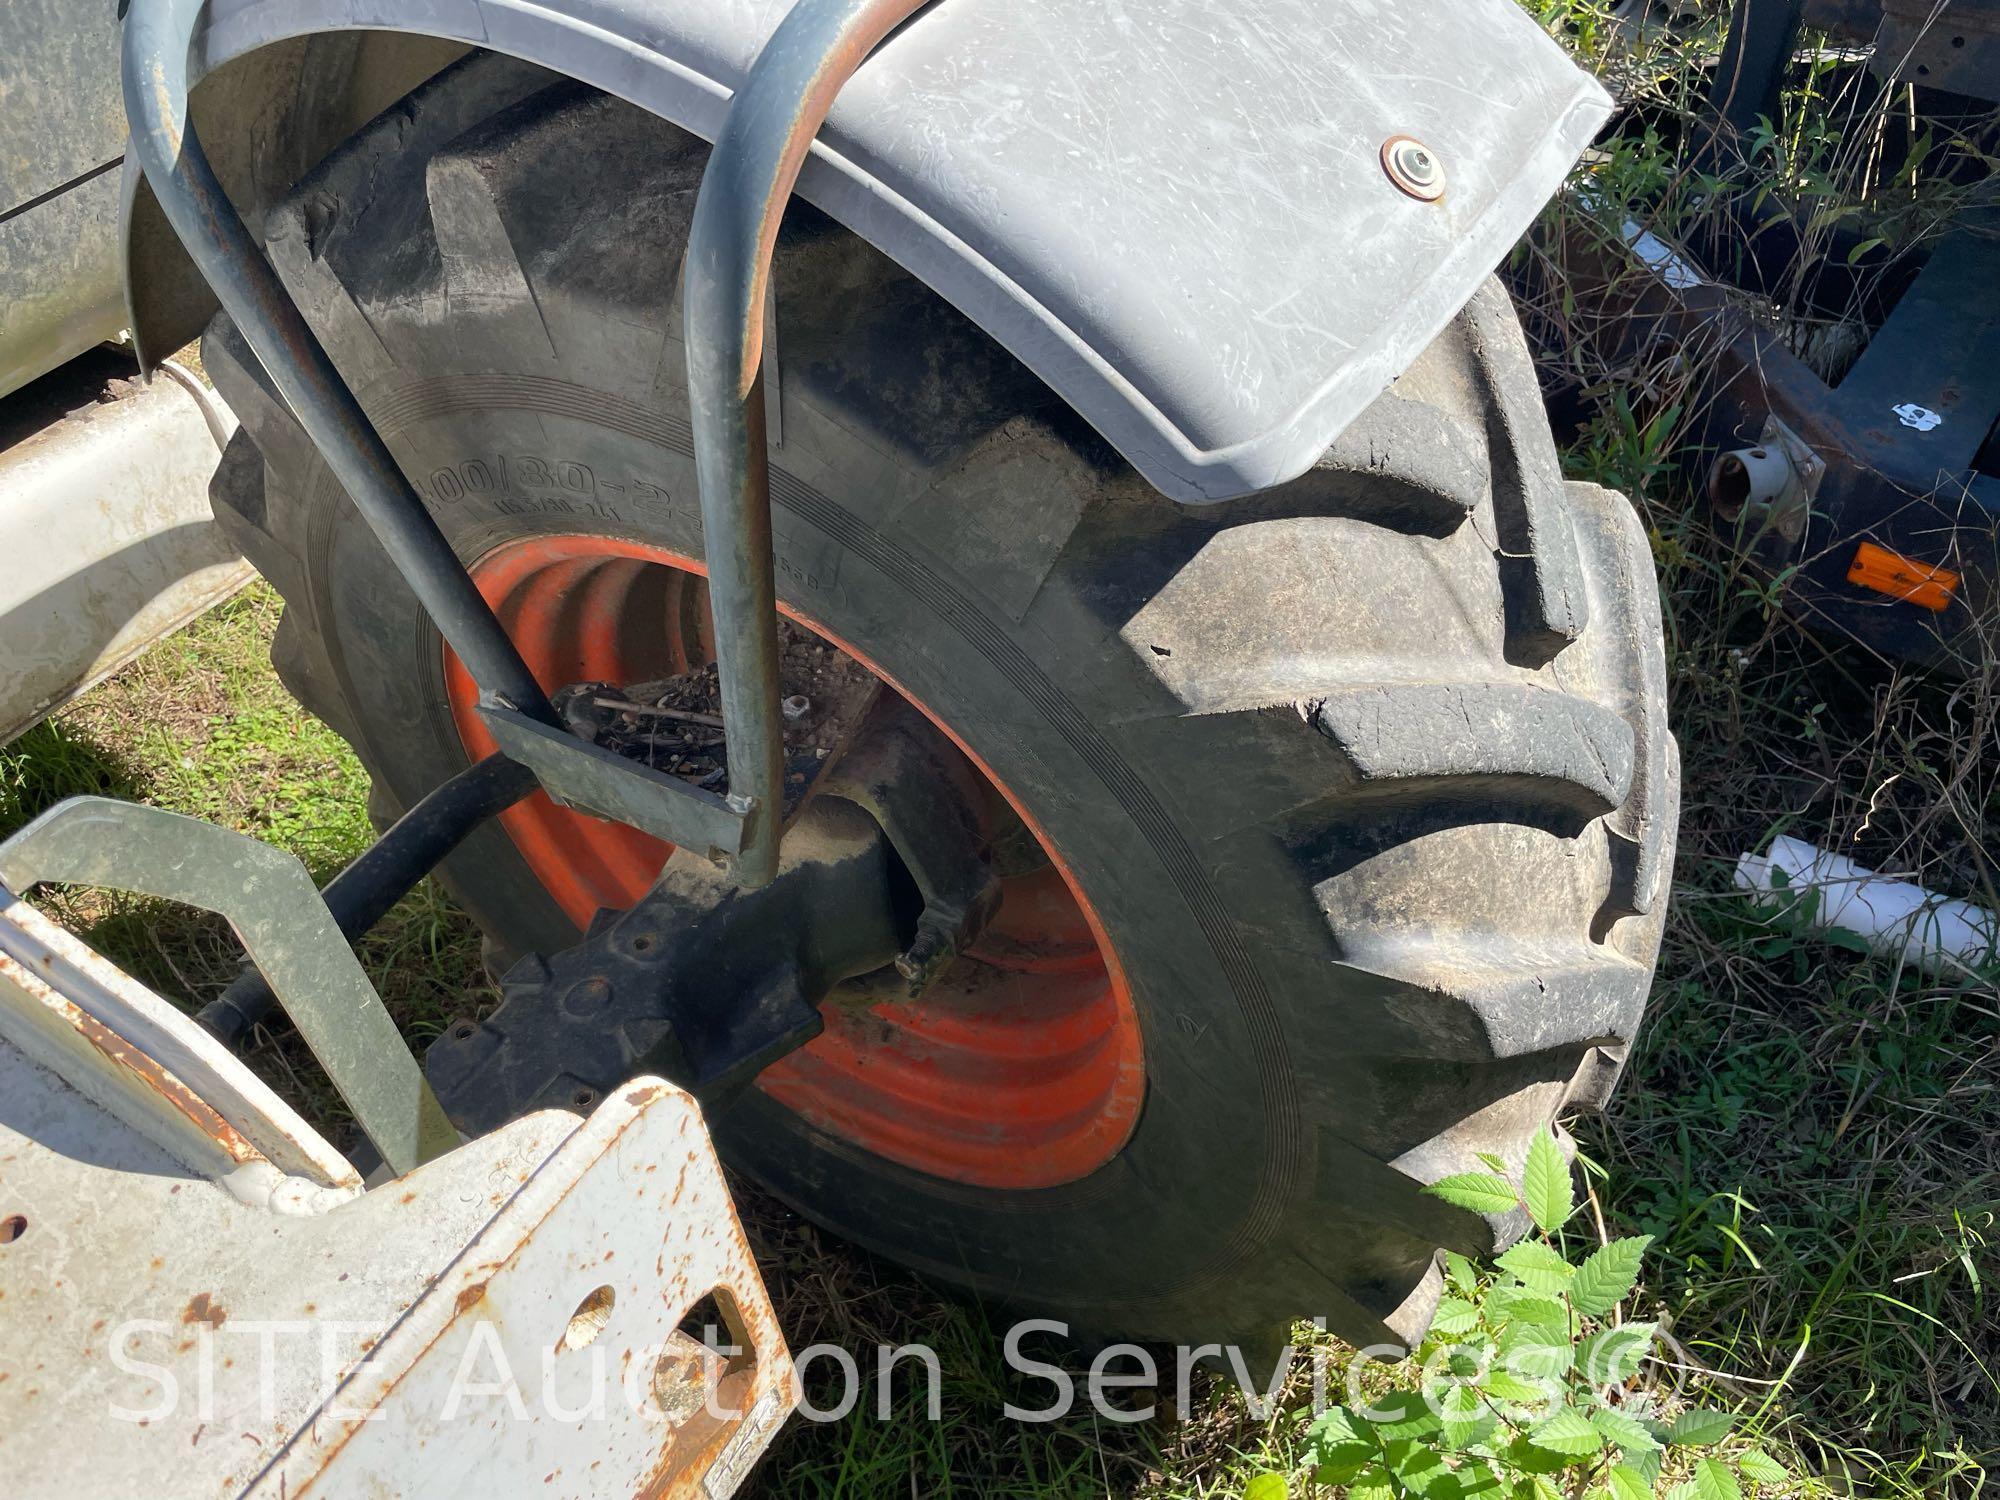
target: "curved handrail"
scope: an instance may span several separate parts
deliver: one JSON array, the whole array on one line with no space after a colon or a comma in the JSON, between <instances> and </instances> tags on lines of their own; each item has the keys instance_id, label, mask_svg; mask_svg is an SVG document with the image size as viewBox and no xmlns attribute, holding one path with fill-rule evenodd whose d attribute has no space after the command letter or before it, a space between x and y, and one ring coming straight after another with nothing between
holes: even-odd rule
<instances>
[{"instance_id":1,"label":"curved handrail","mask_svg":"<svg viewBox=\"0 0 2000 1500\"><path fill-rule=\"evenodd\" d=\"M746 887L767 883L776 873L782 825L784 767L768 464L762 372L764 318L771 263L781 219L808 150L840 89L874 47L928 0L799 0L766 42L732 103L702 179L685 256L684 303L690 403L732 793L755 799L734 871Z\"/></svg>"},{"instance_id":2,"label":"curved handrail","mask_svg":"<svg viewBox=\"0 0 2000 1500\"><path fill-rule=\"evenodd\" d=\"M132 154L137 158L168 221L254 354L483 692L547 724L559 722L547 697L266 259L209 163L187 113L191 37L204 14L205 0L134 0L124 22L121 67Z\"/></svg>"}]
</instances>

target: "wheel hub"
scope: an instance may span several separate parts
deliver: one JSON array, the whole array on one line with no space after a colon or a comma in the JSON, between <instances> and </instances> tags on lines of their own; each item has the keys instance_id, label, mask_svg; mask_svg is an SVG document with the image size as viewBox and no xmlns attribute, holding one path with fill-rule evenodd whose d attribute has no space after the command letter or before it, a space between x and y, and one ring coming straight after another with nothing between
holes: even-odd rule
<instances>
[{"instance_id":1,"label":"wheel hub","mask_svg":"<svg viewBox=\"0 0 2000 1500\"><path fill-rule=\"evenodd\" d=\"M537 1108L587 1108L629 1079L646 1074L664 1076L712 1107L823 1030L819 1004L836 982L881 968L903 950L910 925L887 840L868 814L844 799L823 795L798 823L774 881L752 891L741 890L707 859L676 849L651 890L633 907L594 924L582 943L551 958L527 957L505 976L503 1005L487 1022L455 1024L429 1049L425 1067L455 1125L479 1135Z\"/></svg>"},{"instance_id":2,"label":"wheel hub","mask_svg":"<svg viewBox=\"0 0 2000 1500\"><path fill-rule=\"evenodd\" d=\"M850 646L811 621L791 617L882 679L884 722L856 738L845 762L847 799L867 812L892 846L899 944L880 967L845 977L807 973L806 992L823 981L816 1032L795 1012L773 1011L766 1040L786 1039L760 1060L754 1087L820 1129L919 1172L979 1186L1022 1189L1052 1186L1087 1175L1118 1152L1135 1123L1144 1088L1140 1038L1125 980L1089 906L1026 811L940 718ZM712 657L700 564L676 554L607 537L542 537L504 545L474 564L474 578L549 691L577 682L633 683L686 673ZM536 793L500 819L535 875L579 928L601 911L627 912L685 855L630 828L561 808ZM571 1095L616 1072L627 1051L605 1050L574 1026L575 1052L545 1051L536 1088L523 1079L501 1091L518 1108ZM476 756L490 745L470 680L447 654L447 686L463 744ZM619 987L636 1012L689 1006L656 979ZM516 1028L516 991L549 1009L553 1000L531 969L510 977L508 1002L494 1020ZM741 1083L725 1050L703 1053L719 1088ZM457 1111L457 1091L440 1072L437 1085ZM748 980L722 984L741 1002ZM703 1028L676 1008L683 1033Z\"/></svg>"}]
</instances>

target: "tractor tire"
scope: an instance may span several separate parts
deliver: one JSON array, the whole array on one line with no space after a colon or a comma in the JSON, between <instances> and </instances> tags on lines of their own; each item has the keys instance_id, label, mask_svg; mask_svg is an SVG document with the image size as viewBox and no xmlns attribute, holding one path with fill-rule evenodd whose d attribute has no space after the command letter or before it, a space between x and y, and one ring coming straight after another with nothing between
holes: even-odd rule
<instances>
[{"instance_id":1,"label":"tractor tire","mask_svg":"<svg viewBox=\"0 0 2000 1500\"><path fill-rule=\"evenodd\" d=\"M1564 1110L1603 1102L1640 1020L1660 938L1677 811L1678 756L1665 724L1660 612L1646 537L1620 495L1563 480L1512 305L1491 282L1312 472L1269 493L1198 507L1163 499L1017 361L909 273L804 203L792 205L777 256L771 455L782 605L915 701L994 782L1035 837L1015 928L979 973L1003 997L970 1022L849 1008L788 1072L710 1122L727 1160L806 1216L932 1277L1101 1335L1257 1343L1310 1316L1355 1342L1415 1340L1437 1302L1439 1247L1491 1254L1523 1225L1450 1207L1423 1188L1492 1154L1511 1161ZM400 462L552 688L595 633L684 630L701 550L676 289L706 144L620 101L505 59L475 55L412 93L305 177L265 225L270 256ZM273 657L293 693L353 743L389 817L465 766L478 746L438 634L226 319L216 320L203 359L243 422L213 484L216 515L287 602ZM623 886L548 821L482 828L443 874L505 962L571 947L606 889L631 894L629 831L594 823Z\"/></svg>"}]
</instances>

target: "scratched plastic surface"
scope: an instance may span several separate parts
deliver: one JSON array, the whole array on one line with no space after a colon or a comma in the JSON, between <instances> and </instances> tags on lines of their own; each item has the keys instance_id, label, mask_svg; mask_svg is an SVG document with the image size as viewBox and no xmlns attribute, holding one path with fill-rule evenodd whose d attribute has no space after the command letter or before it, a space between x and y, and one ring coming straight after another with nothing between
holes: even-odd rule
<instances>
[{"instance_id":1,"label":"scratched plastic surface","mask_svg":"<svg viewBox=\"0 0 2000 1500\"><path fill-rule=\"evenodd\" d=\"M800 183L800 192L922 276L1037 371L1167 495L1196 502L1255 491L1297 476L1426 344L1505 254L1608 114L1611 102L1510 0L1245 0L1229 7L1198 0L937 0L884 44L841 94ZM209 67L271 39L335 27L393 28L453 36L541 61L712 137L727 97L789 0L566 0L559 9L522 0L214 0L196 63ZM1397 133L1418 137L1443 160L1448 190L1433 204L1403 195L1381 169L1381 143Z\"/></svg>"}]
</instances>

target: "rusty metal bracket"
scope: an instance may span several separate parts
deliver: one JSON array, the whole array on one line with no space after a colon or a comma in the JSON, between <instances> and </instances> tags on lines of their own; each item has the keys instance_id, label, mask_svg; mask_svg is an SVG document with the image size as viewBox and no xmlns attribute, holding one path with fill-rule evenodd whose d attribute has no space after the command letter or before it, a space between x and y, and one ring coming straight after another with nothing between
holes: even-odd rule
<instances>
[{"instance_id":1,"label":"rusty metal bracket","mask_svg":"<svg viewBox=\"0 0 2000 1500\"><path fill-rule=\"evenodd\" d=\"M366 1134L399 1174L453 1148L459 1140L386 1009L337 926L304 866L293 856L244 835L164 810L105 798L79 797L53 807L0 845L0 882L19 893L45 881L78 883L183 901L227 918Z\"/></svg>"},{"instance_id":2,"label":"rusty metal bracket","mask_svg":"<svg viewBox=\"0 0 2000 1500\"><path fill-rule=\"evenodd\" d=\"M173 1493L180 1500L277 1500L309 1494L642 1494L668 1500L727 1500L785 1419L798 1390L786 1346L695 1100L650 1077L610 1093L585 1119L552 1109L515 1122L371 1190L330 1144L189 1017L27 905L0 894L0 1264L4 1266L7 1363L33 1377L0 1382L0 1468L13 1495Z\"/></svg>"}]
</instances>

